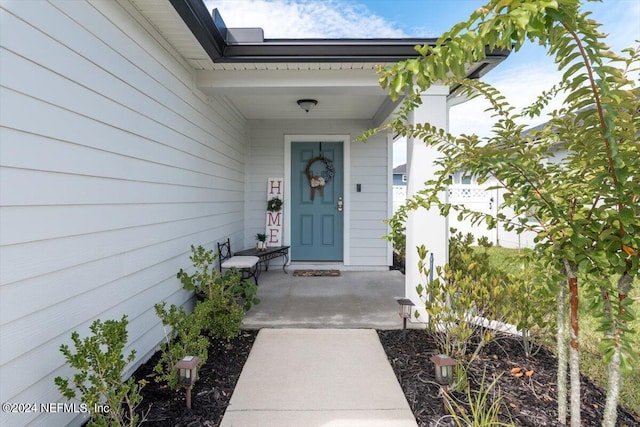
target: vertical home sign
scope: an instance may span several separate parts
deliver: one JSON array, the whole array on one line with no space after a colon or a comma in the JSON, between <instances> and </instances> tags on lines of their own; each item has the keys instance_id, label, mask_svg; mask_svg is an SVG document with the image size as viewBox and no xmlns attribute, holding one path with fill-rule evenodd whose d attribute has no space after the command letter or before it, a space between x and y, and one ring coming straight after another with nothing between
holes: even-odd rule
<instances>
[{"instance_id":1,"label":"vertical home sign","mask_svg":"<svg viewBox=\"0 0 640 427\"><path fill-rule=\"evenodd\" d=\"M282 246L282 235L283 213L282 207L280 207L279 211L271 211L267 210L266 215L266 226L267 242L268 246ZM284 178L268 178L267 193L267 203L275 198L283 200L284 191L283 184Z\"/></svg>"}]
</instances>

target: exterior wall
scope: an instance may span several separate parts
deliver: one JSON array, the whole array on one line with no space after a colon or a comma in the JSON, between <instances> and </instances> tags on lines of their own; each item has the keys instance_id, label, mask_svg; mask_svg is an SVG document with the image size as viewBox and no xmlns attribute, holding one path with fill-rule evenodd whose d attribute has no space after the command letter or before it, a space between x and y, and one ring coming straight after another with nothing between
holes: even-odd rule
<instances>
[{"instance_id":1,"label":"exterior wall","mask_svg":"<svg viewBox=\"0 0 640 427\"><path fill-rule=\"evenodd\" d=\"M393 185L396 186L406 186L406 174L393 174Z\"/></svg>"},{"instance_id":2,"label":"exterior wall","mask_svg":"<svg viewBox=\"0 0 640 427\"><path fill-rule=\"evenodd\" d=\"M422 307L421 298L416 289L417 284L422 282L423 278L419 268L419 257L416 248L424 245L429 251L429 256L433 255L434 263L434 269L447 263L449 255L448 244L449 230L447 217L441 216L439 210L434 208L428 210L423 208L408 212L406 226L405 289L405 296L413 301L416 305L419 316L418 321L426 321L427 315ZM441 154L436 148L426 146L420 139L407 138L407 195L410 199L422 189L424 182L435 177L437 173L438 167L435 161ZM427 92L422 94L423 103L409 115L409 124L427 122L442 129L448 130L448 116L447 97L449 93L449 88L442 86L433 86ZM443 202L447 200L447 192L442 192L439 196Z\"/></svg>"},{"instance_id":3,"label":"exterior wall","mask_svg":"<svg viewBox=\"0 0 640 427\"><path fill-rule=\"evenodd\" d=\"M220 100L209 100L193 86L192 71L126 1L63 1L59 2L3 1L0 8L1 73L0 232L0 402L65 402L52 381L58 375L71 376L58 346L69 342L72 330L85 337L93 319L118 319L126 313L129 320L129 344L126 351L137 350L137 365L151 354L164 335L152 305L164 300L180 304L188 302L189 294L183 291L175 276L180 267L189 267L189 244L212 246L229 235L238 246L244 237L245 122ZM0 426L79 424L78 414L1 414Z\"/></svg>"},{"instance_id":4,"label":"exterior wall","mask_svg":"<svg viewBox=\"0 0 640 427\"><path fill-rule=\"evenodd\" d=\"M248 121L248 129L250 144L250 152L247 161L245 246L249 247L255 244L255 234L264 230L265 218L267 181L268 177L284 177L285 135L305 135L340 134L351 135L350 160L344 162L349 168L348 204L344 207L349 210L349 224L345 223L345 228L349 227L349 240L345 241L348 246L349 260L345 260L345 264L355 267L389 267L391 245L381 237L387 234L388 228L383 221L388 218L391 199L389 186L390 178L390 151L385 135L378 135L370 139L367 143L355 142L355 138L373 125L369 121L279 120L266 121L260 120ZM362 184L362 192L356 192L357 183Z\"/></svg>"}]
</instances>

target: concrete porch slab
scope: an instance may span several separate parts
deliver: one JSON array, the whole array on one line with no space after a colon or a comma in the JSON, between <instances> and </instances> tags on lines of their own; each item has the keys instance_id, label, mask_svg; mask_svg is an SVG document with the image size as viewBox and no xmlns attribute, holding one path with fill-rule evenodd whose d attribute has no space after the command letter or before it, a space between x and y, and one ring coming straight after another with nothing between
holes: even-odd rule
<instances>
[{"instance_id":1,"label":"concrete porch slab","mask_svg":"<svg viewBox=\"0 0 640 427\"><path fill-rule=\"evenodd\" d=\"M277 328L356 328L397 329L402 328L402 322L398 315L398 306L396 299L404 297L404 277L399 271L341 271L340 277L295 277L291 273L285 274L280 267L260 274L258 294L261 302L250 310L244 318L242 327L246 329Z\"/></svg>"},{"instance_id":2,"label":"concrete porch slab","mask_svg":"<svg viewBox=\"0 0 640 427\"><path fill-rule=\"evenodd\" d=\"M238 382L222 422L221 427L241 426L282 427L292 426L319 427L417 427L416 422L392 369L389 364L376 332L368 329L263 329L259 333Z\"/></svg>"}]
</instances>

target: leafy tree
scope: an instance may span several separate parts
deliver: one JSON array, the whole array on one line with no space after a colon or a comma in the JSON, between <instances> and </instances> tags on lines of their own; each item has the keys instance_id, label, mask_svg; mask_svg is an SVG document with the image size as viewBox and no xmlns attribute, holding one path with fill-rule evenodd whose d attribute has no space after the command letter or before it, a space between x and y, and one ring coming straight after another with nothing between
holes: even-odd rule
<instances>
[{"instance_id":1,"label":"leafy tree","mask_svg":"<svg viewBox=\"0 0 640 427\"><path fill-rule=\"evenodd\" d=\"M434 46L417 47L420 57L396 64L381 71L380 83L394 98L405 97L403 107L388 127L403 135L421 139L441 152L439 174L397 214L391 225L401 224L407 209L428 208L433 202L445 215L454 210L461 217L478 222L483 221L491 228L501 225L518 232L532 230L536 232L535 253L553 269L558 302L558 404L559 422L566 423L566 339L564 326L567 290L569 299L569 355L571 374L571 424L580 425L578 293L579 278L587 297L594 302L590 307L601 319L603 353L609 369L608 392L603 425L615 426L620 370L631 368L633 334L626 324L635 316L628 293L638 272L638 249L640 245L640 147L638 136L640 91L630 76L638 72L639 47L615 53L605 43L605 35L598 31L599 24L582 11L580 0L493 0L475 11L466 22L459 23L441 37ZM531 105L519 112L494 88L480 81L465 79L465 66L485 58L487 50L510 49L517 52L528 40L544 47L563 73L560 81ZM491 136L483 138L473 135L454 136L429 124L406 125L409 112L421 104L420 94L436 82L460 87L462 95L470 97L481 96L489 101L495 122ZM492 178L505 193L500 207L513 209L513 217L495 217L440 201L436 195L450 184L449 175L463 169L477 176L480 184ZM527 119L538 116L554 97L562 97L562 107L550 113L548 123L535 133L525 133ZM553 150L560 143L569 153L565 159L553 159Z\"/></svg>"}]
</instances>

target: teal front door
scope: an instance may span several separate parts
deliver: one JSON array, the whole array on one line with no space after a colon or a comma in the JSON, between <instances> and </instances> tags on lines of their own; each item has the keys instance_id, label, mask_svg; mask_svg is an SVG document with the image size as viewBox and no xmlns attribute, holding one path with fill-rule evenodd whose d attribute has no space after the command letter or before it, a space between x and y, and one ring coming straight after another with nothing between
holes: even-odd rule
<instances>
[{"instance_id":1,"label":"teal front door","mask_svg":"<svg viewBox=\"0 0 640 427\"><path fill-rule=\"evenodd\" d=\"M342 142L292 142L291 155L291 254L293 261L343 261L343 185L344 167Z\"/></svg>"}]
</instances>

